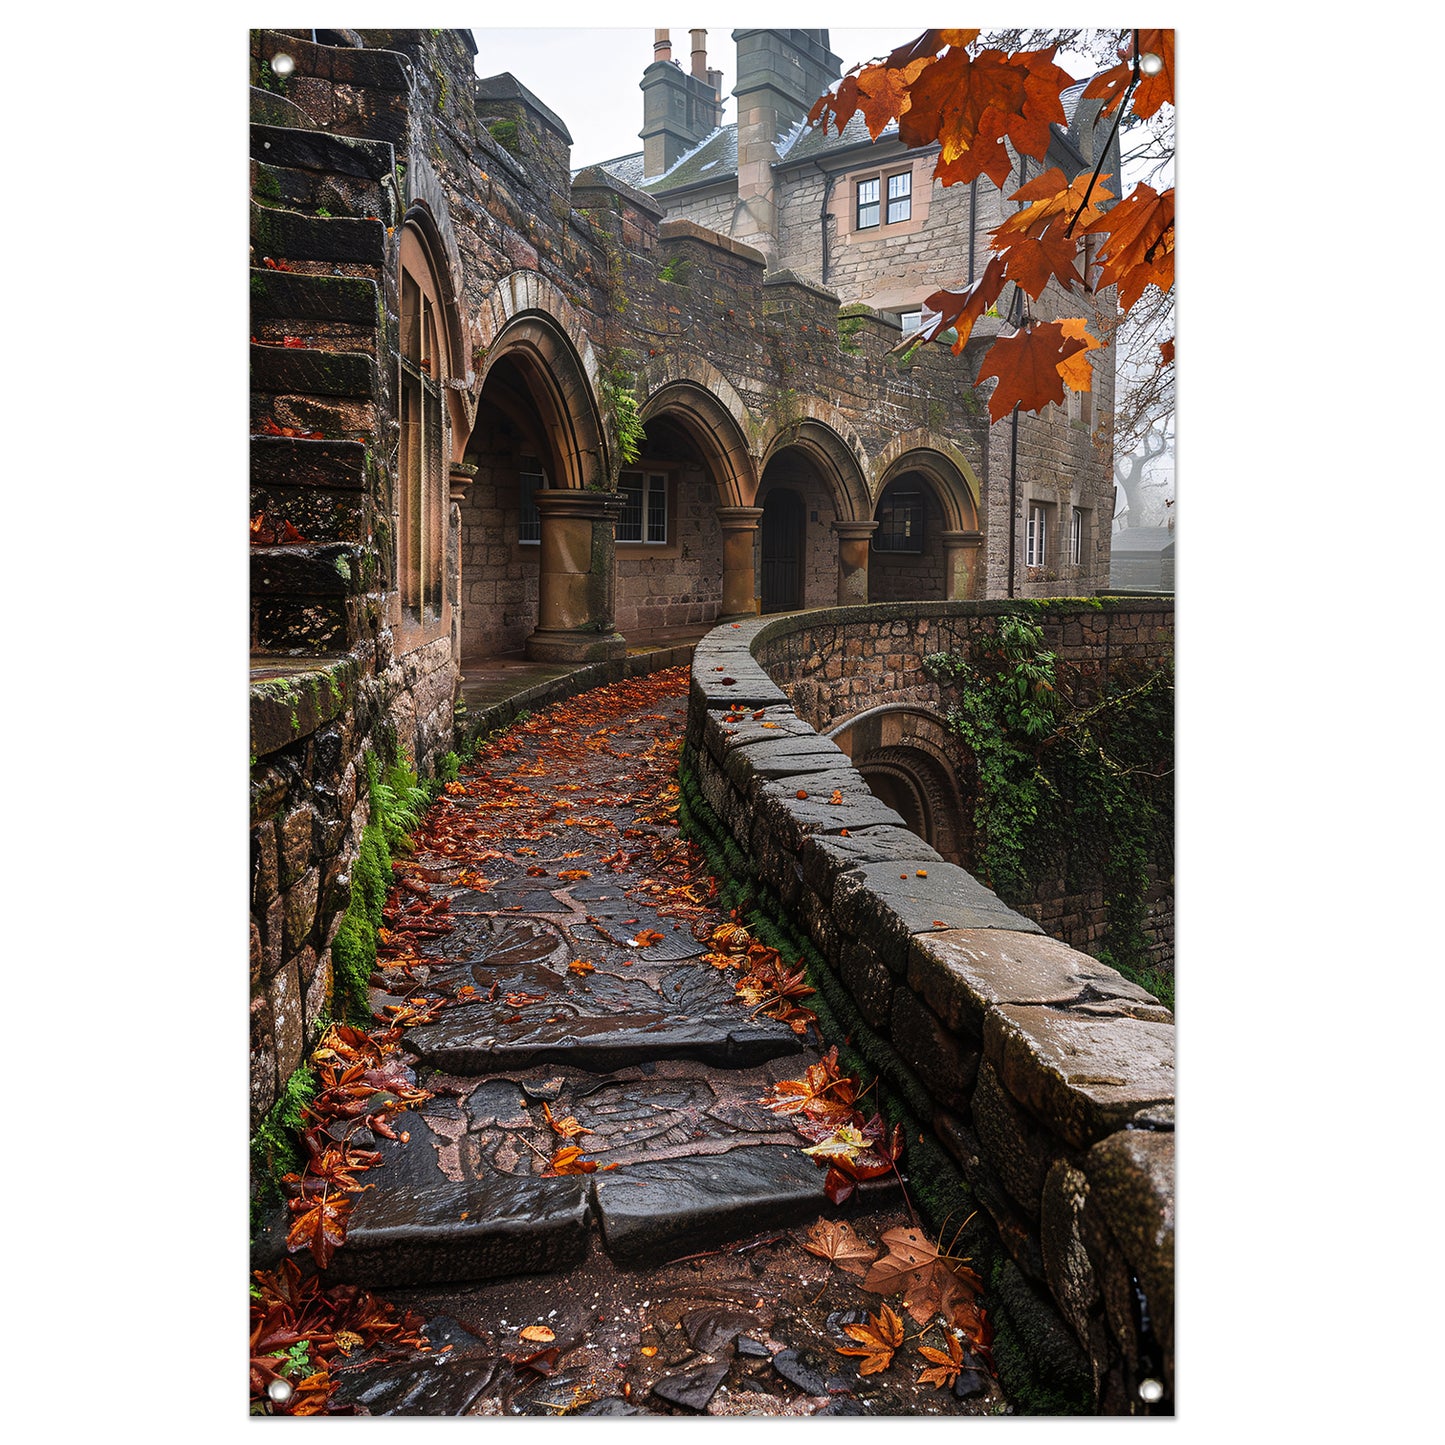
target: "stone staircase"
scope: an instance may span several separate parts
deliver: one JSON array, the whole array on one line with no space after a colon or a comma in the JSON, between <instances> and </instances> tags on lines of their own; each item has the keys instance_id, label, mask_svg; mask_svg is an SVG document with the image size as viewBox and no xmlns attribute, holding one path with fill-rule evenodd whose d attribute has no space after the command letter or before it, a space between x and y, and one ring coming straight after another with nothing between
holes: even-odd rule
<instances>
[{"instance_id":1,"label":"stone staircase","mask_svg":"<svg viewBox=\"0 0 1445 1445\"><path fill-rule=\"evenodd\" d=\"M369 634L366 593L376 585L378 566L375 457L390 379L384 286L388 232L399 221L394 152L391 141L335 132L338 88L347 90L358 73L388 96L406 88L403 64L397 55L312 44L299 38L261 32L255 56L251 112L251 517L260 517L262 542L251 550L252 649L257 655L333 655L349 651ZM298 69L289 77L276 77L265 60L278 48L295 57ZM353 130L370 128L365 115L345 121Z\"/></svg>"}]
</instances>

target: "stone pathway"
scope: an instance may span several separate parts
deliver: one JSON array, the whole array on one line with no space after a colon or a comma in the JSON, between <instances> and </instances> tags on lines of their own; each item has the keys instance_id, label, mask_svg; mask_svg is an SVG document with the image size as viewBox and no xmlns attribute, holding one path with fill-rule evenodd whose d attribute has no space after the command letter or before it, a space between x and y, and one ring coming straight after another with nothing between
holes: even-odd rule
<instances>
[{"instance_id":1,"label":"stone pathway","mask_svg":"<svg viewBox=\"0 0 1445 1445\"><path fill-rule=\"evenodd\" d=\"M777 1081L797 1077L820 1056L815 1038L755 1012L735 995L736 971L708 962L708 935L727 918L710 905L712 886L676 829L676 765L686 718L687 669L675 667L594 690L538 713L489 745L429 812L388 909L386 965L372 993L375 1012L423 1013L405 1037L406 1058L431 1098L393 1120L398 1140L377 1139L384 1165L369 1171L327 1278L373 1287L427 1317L436 1354L385 1367L342 1371L337 1400L378 1414L631 1413L689 1414L982 1413L1002 1407L996 1385L982 1368L963 1372L956 1392L917 1386L913 1346L889 1370L865 1377L836 1348L883 1298L801 1247L808 1224L846 1214L867 1240L908 1221L895 1180L867 1183L843 1211L832 1206L792 1124L761 1104ZM529 1366L518 1331L531 1324L553 1331L557 1347ZM563 1146L576 1145L597 1172L560 1175L550 1162ZM427 1017L426 999L453 1000Z\"/></svg>"}]
</instances>

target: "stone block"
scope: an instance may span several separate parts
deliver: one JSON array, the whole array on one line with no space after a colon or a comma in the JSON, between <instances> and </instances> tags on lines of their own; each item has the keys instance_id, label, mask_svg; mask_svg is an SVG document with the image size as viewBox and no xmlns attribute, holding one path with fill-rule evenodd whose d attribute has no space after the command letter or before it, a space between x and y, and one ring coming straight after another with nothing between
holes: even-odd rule
<instances>
[{"instance_id":1,"label":"stone block","mask_svg":"<svg viewBox=\"0 0 1445 1445\"><path fill-rule=\"evenodd\" d=\"M984 1028L984 1053L1008 1091L1042 1123L1070 1145L1081 1150L1122 1127L1146 1109L1174 1101L1174 1025L1124 1016L1098 1017L1044 1007L1003 1004L989 1011Z\"/></svg>"},{"instance_id":2,"label":"stone block","mask_svg":"<svg viewBox=\"0 0 1445 1445\"><path fill-rule=\"evenodd\" d=\"M949 1108L963 1110L968 1108L980 1061L980 1051L976 1044L947 1030L936 1016L906 986L893 989L889 1029L892 1043L899 1055L917 1074L930 1095Z\"/></svg>"},{"instance_id":3,"label":"stone block","mask_svg":"<svg viewBox=\"0 0 1445 1445\"><path fill-rule=\"evenodd\" d=\"M252 994L249 1012L250 1051L250 1084L249 1097L251 1122L254 1127L275 1102L278 1087L275 1038L269 999L264 991Z\"/></svg>"},{"instance_id":4,"label":"stone block","mask_svg":"<svg viewBox=\"0 0 1445 1445\"><path fill-rule=\"evenodd\" d=\"M909 948L908 983L951 1026L982 1036L986 1012L1002 1004L1066 1005L1077 1011L1104 1016L1127 1016L1168 1023L1173 1017L1152 995L1097 960L1045 935L990 929L951 929L914 936Z\"/></svg>"},{"instance_id":5,"label":"stone block","mask_svg":"<svg viewBox=\"0 0 1445 1445\"><path fill-rule=\"evenodd\" d=\"M266 996L269 1003L275 1048L278 1079L284 1081L299 1065L302 1059L304 1038L303 1003L298 971L294 962L288 962L269 982Z\"/></svg>"},{"instance_id":6,"label":"stone block","mask_svg":"<svg viewBox=\"0 0 1445 1445\"><path fill-rule=\"evenodd\" d=\"M1010 909L962 869L946 862L927 865L921 878L917 868L890 862L864 864L839 876L832 899L839 929L858 938L867 938L882 952L895 972L905 973L913 935L951 928L1037 930L1037 925ZM884 821L901 826L902 820L895 814Z\"/></svg>"},{"instance_id":7,"label":"stone block","mask_svg":"<svg viewBox=\"0 0 1445 1445\"><path fill-rule=\"evenodd\" d=\"M319 889L319 869L312 868L286 892L284 899L284 946L288 956L298 954L310 936L315 920Z\"/></svg>"},{"instance_id":8,"label":"stone block","mask_svg":"<svg viewBox=\"0 0 1445 1445\"><path fill-rule=\"evenodd\" d=\"M839 973L866 1022L875 1029L885 1029L889 1026L893 988L892 978L886 965L874 951L864 943L848 942L842 945Z\"/></svg>"},{"instance_id":9,"label":"stone block","mask_svg":"<svg viewBox=\"0 0 1445 1445\"><path fill-rule=\"evenodd\" d=\"M252 909L263 914L265 909L279 895L279 855L276 838L276 827L273 820L268 819L255 827L252 832L253 879L252 896Z\"/></svg>"},{"instance_id":10,"label":"stone block","mask_svg":"<svg viewBox=\"0 0 1445 1445\"><path fill-rule=\"evenodd\" d=\"M254 990L259 986L264 975L264 952L259 928L253 918L249 922L250 937L249 958L250 987Z\"/></svg>"},{"instance_id":11,"label":"stone block","mask_svg":"<svg viewBox=\"0 0 1445 1445\"><path fill-rule=\"evenodd\" d=\"M1039 1220L1044 1181L1058 1153L1058 1144L1015 1102L1001 1084L993 1067L985 1061L979 1068L970 1111L975 1133L990 1165L1013 1200L1031 1220Z\"/></svg>"},{"instance_id":12,"label":"stone block","mask_svg":"<svg viewBox=\"0 0 1445 1445\"><path fill-rule=\"evenodd\" d=\"M288 889L305 872L311 861L313 849L315 810L311 803L302 803L287 814L280 826L280 867L279 884L282 889Z\"/></svg>"}]
</instances>

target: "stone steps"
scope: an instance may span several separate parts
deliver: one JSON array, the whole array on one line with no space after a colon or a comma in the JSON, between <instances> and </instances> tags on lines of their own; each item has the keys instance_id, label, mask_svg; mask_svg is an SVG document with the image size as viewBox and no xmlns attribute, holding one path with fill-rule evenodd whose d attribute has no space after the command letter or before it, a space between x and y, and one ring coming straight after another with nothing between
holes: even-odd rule
<instances>
[{"instance_id":1,"label":"stone steps","mask_svg":"<svg viewBox=\"0 0 1445 1445\"><path fill-rule=\"evenodd\" d=\"M670 903L651 840L668 849L671 827L653 817L661 764L641 764L682 731L686 700L679 694L651 704L590 736L533 719L523 749L467 795L440 798L403 869L411 886L393 893L382 925L394 951L411 931L414 958L384 960L372 978L371 1007L377 1018L426 998L451 998L432 1021L407 1028L402 1055L429 1098L392 1121L398 1140L361 1141L380 1150L384 1163L368 1173L328 1276L376 1287L438 1286L568 1270L598 1246L620 1266L648 1266L839 1213L822 1192L827 1170L808 1157L794 1123L765 1106L779 1080L799 1078L820 1053L813 1041L749 1007L735 992L738 970L708 964L706 939L725 915L709 912L698 929ZM877 1208L897 1195L897 1183L884 1179L862 1187L844 1212ZM572 1143L596 1171L558 1175L551 1161Z\"/></svg>"}]
</instances>

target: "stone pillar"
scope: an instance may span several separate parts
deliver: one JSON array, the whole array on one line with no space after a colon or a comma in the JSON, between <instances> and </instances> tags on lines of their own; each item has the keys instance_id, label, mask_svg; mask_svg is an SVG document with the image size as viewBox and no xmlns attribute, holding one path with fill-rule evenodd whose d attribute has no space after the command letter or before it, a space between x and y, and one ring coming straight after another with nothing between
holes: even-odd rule
<instances>
[{"instance_id":1,"label":"stone pillar","mask_svg":"<svg viewBox=\"0 0 1445 1445\"><path fill-rule=\"evenodd\" d=\"M451 632L453 660L459 664L461 659L462 611L461 544L461 518L460 507L474 481L478 468L474 464L454 461L449 466L449 496L445 590L451 605Z\"/></svg>"},{"instance_id":2,"label":"stone pillar","mask_svg":"<svg viewBox=\"0 0 1445 1445\"><path fill-rule=\"evenodd\" d=\"M730 621L757 614L761 608L756 592L755 552L762 508L725 506L716 509L723 539L723 563L722 596L718 621Z\"/></svg>"},{"instance_id":3,"label":"stone pillar","mask_svg":"<svg viewBox=\"0 0 1445 1445\"><path fill-rule=\"evenodd\" d=\"M539 611L537 628L526 640L527 657L542 661L591 662L624 656L626 641L615 629L615 526L624 502L618 493L582 489L541 489L535 494L541 527L539 570Z\"/></svg>"},{"instance_id":4,"label":"stone pillar","mask_svg":"<svg viewBox=\"0 0 1445 1445\"><path fill-rule=\"evenodd\" d=\"M864 604L868 603L868 576L869 542L878 525L875 520L863 521L835 521L830 525L838 538L838 587L837 600L839 605Z\"/></svg>"},{"instance_id":5,"label":"stone pillar","mask_svg":"<svg viewBox=\"0 0 1445 1445\"><path fill-rule=\"evenodd\" d=\"M967 600L977 596L979 585L979 558L983 535L980 531L943 531L942 536L945 552L945 600Z\"/></svg>"}]
</instances>

